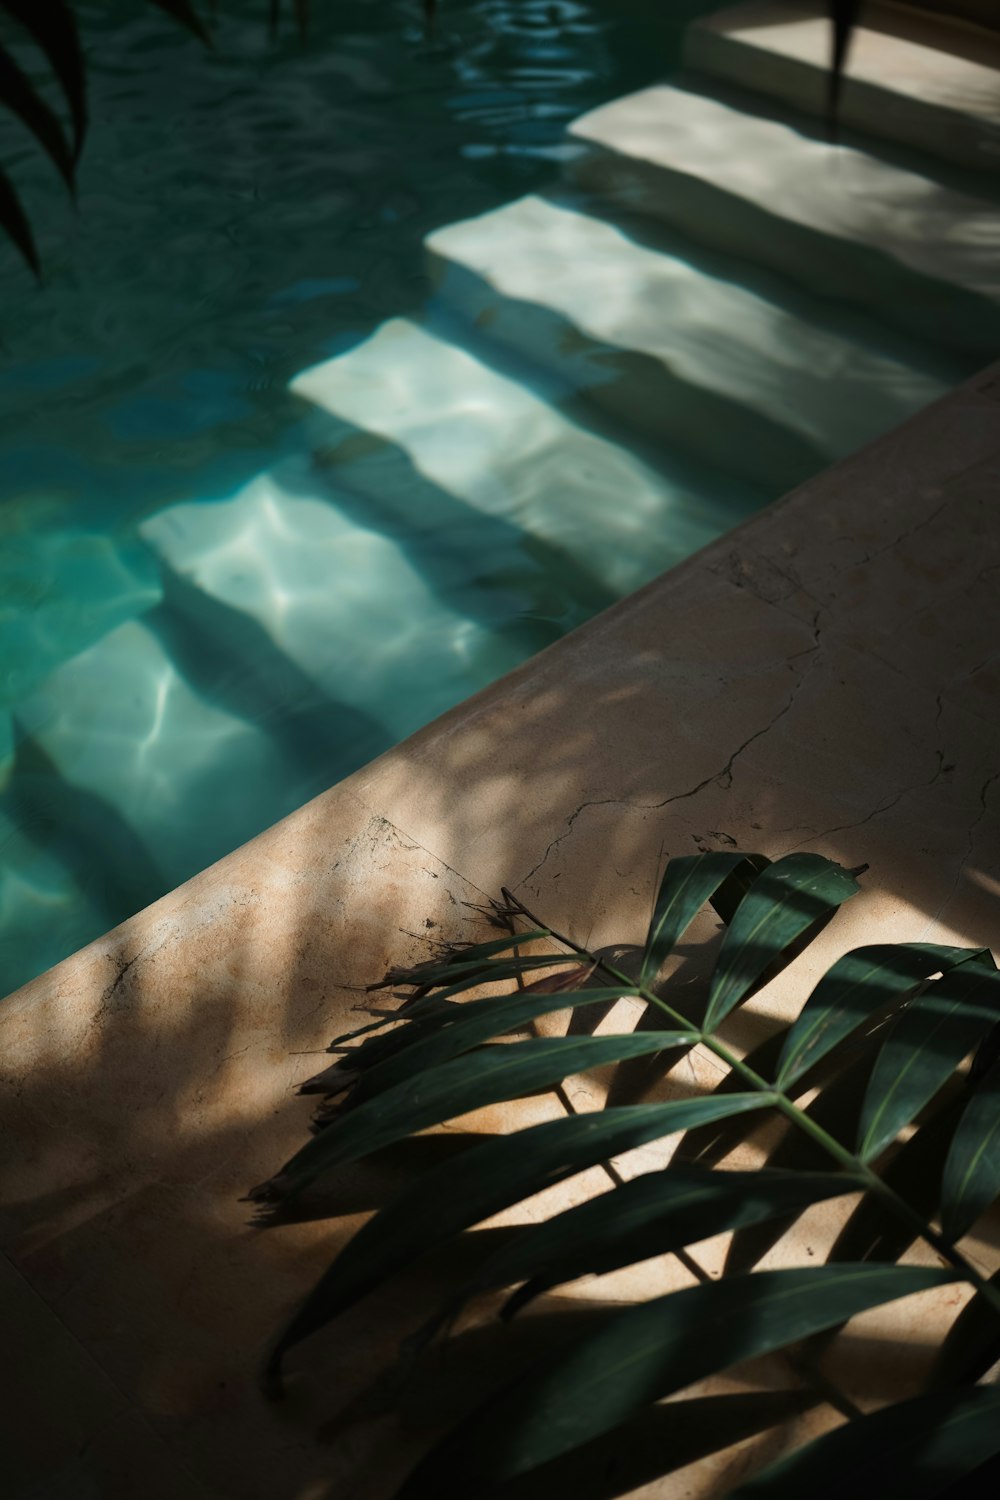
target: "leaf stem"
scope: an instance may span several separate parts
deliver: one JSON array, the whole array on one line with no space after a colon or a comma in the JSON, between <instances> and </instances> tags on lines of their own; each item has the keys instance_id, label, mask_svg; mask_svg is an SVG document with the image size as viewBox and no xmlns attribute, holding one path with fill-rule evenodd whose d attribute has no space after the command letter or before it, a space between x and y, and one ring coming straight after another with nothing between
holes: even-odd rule
<instances>
[{"instance_id":1,"label":"leaf stem","mask_svg":"<svg viewBox=\"0 0 1000 1500\"><path fill-rule=\"evenodd\" d=\"M808 1135L867 1190L879 1196L897 1217L902 1219L989 1302L996 1312L1000 1314L1000 1287L994 1285L985 1277L921 1215L871 1168L813 1120L776 1086L766 1080L715 1037L701 1029L660 997L647 985L638 984L626 974L542 921L506 889L502 887L502 895L511 913L520 915L573 952L598 964L603 971L659 1010L680 1028L698 1031L701 1043L753 1089L769 1095L776 1109L796 1127Z\"/></svg>"}]
</instances>

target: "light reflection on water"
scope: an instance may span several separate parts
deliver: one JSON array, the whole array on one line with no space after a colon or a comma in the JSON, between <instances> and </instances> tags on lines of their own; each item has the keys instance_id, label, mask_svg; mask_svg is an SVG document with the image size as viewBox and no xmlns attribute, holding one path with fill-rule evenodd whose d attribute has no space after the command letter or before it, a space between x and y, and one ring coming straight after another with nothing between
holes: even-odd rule
<instances>
[{"instance_id":1,"label":"light reflection on water","mask_svg":"<svg viewBox=\"0 0 1000 1500\"><path fill-rule=\"evenodd\" d=\"M667 71L683 19L712 0L671 4L669 22L638 0L451 0L428 42L416 0L340 0L317 11L306 51L288 28L272 47L251 6L231 0L212 55L133 0L82 0L91 56L93 129L74 213L47 167L25 150L4 150L39 227L46 286L34 292L12 252L0 245L4 354L0 381L0 923L0 995L92 938L749 513L770 494L590 432L572 398L585 376L520 365L470 324L463 353L435 295L422 244L437 229L546 189L579 148L563 139L566 121Z\"/></svg>"},{"instance_id":2,"label":"light reflection on water","mask_svg":"<svg viewBox=\"0 0 1000 1500\"><path fill-rule=\"evenodd\" d=\"M417 3L351 0L317 8L306 51L289 27L270 45L262 5L224 4L216 52L207 54L154 12L126 0L82 0L91 68L91 131L75 213L47 167L4 120L0 142L32 212L47 274L36 292L7 246L0 246L4 355L0 373L0 920L5 941L0 994L42 969L266 825L578 622L606 599L576 597L514 527L498 549L496 526L459 501L442 511L433 490L401 455L373 450L367 460L378 481L342 496L314 452L346 438L287 389L298 372L363 342L386 317L419 308L428 290L421 240L434 228L550 181L567 118L655 75L649 39L671 36L655 17L638 22L619 6L552 0L451 0L429 43Z\"/></svg>"}]
</instances>

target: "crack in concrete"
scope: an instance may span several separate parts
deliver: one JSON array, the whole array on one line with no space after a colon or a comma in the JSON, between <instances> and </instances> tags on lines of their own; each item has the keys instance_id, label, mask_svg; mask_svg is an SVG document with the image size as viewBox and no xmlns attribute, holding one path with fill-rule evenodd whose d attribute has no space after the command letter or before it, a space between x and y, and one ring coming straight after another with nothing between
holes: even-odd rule
<instances>
[{"instance_id":1,"label":"crack in concrete","mask_svg":"<svg viewBox=\"0 0 1000 1500\"><path fill-rule=\"evenodd\" d=\"M967 682L985 668L993 664L998 658L998 652L993 652L966 672L956 679L956 683Z\"/></svg>"},{"instance_id":2,"label":"crack in concrete","mask_svg":"<svg viewBox=\"0 0 1000 1500\"><path fill-rule=\"evenodd\" d=\"M723 790L729 790L732 785L735 764L750 746L769 732L793 707L804 685L811 675L812 665L810 661L810 666L801 673L786 702L765 725L754 731L731 753L723 767L704 778L692 787L653 803L635 803L626 798L609 797L584 801L569 816L564 831L551 840L540 860L511 888L516 890L523 886L542 869L552 854L569 836L577 819L586 809L597 806L618 805L636 811L658 811L674 803L692 798L713 783L719 784ZM807 656L814 659L821 646L819 620L818 609L812 620L813 644L785 659L787 663Z\"/></svg>"},{"instance_id":3,"label":"crack in concrete","mask_svg":"<svg viewBox=\"0 0 1000 1500\"><path fill-rule=\"evenodd\" d=\"M121 988L127 976L132 969L140 960L146 950L144 949L125 962L115 955L111 956L118 970L115 978L105 989L102 994L100 1003L94 1016L94 1024L99 1023L108 1011L115 996Z\"/></svg>"},{"instance_id":4,"label":"crack in concrete","mask_svg":"<svg viewBox=\"0 0 1000 1500\"><path fill-rule=\"evenodd\" d=\"M961 862L955 884L956 886L963 870L971 857L973 852L976 832L988 813L988 796L990 789L1000 778L1000 770L990 774L983 783L980 789L979 796L980 810L967 831L966 851Z\"/></svg>"},{"instance_id":5,"label":"crack in concrete","mask_svg":"<svg viewBox=\"0 0 1000 1500\"><path fill-rule=\"evenodd\" d=\"M988 796L990 788L1000 779L1000 770L990 774L983 783L979 792L980 810L967 830L965 851L961 859L947 894L938 906L931 918L932 923L940 921L944 913L956 894L964 872L973 852L976 832L988 813Z\"/></svg>"},{"instance_id":6,"label":"crack in concrete","mask_svg":"<svg viewBox=\"0 0 1000 1500\"><path fill-rule=\"evenodd\" d=\"M232 1052L219 1059L210 1076L213 1077L220 1072L224 1065L231 1060L242 1056L249 1052L252 1044L248 1043L247 1045Z\"/></svg>"},{"instance_id":7,"label":"crack in concrete","mask_svg":"<svg viewBox=\"0 0 1000 1500\"><path fill-rule=\"evenodd\" d=\"M925 781L907 785L891 795L889 799L858 820L822 830L812 831L809 837L793 847L793 852L816 839L823 839L843 831L849 831L864 826L883 813L892 809L908 795L918 790L926 789L934 785L946 771L953 769L951 765L946 766L943 751L936 750L937 766L931 777Z\"/></svg>"},{"instance_id":8,"label":"crack in concrete","mask_svg":"<svg viewBox=\"0 0 1000 1500\"><path fill-rule=\"evenodd\" d=\"M625 798L604 798L583 801L567 819L565 830L550 842L540 860L511 889L516 890L525 885L544 865L554 851L569 835L578 817L589 807L605 805L619 805L625 807L637 807Z\"/></svg>"},{"instance_id":9,"label":"crack in concrete","mask_svg":"<svg viewBox=\"0 0 1000 1500\"><path fill-rule=\"evenodd\" d=\"M853 566L863 566L899 546L925 527L933 523L953 501L953 497L949 492L937 507L928 515L889 541L858 558Z\"/></svg>"},{"instance_id":10,"label":"crack in concrete","mask_svg":"<svg viewBox=\"0 0 1000 1500\"><path fill-rule=\"evenodd\" d=\"M934 728L936 732L939 728L944 709L944 697L943 693L939 693L936 697L935 701L936 705L936 711L934 723Z\"/></svg>"}]
</instances>

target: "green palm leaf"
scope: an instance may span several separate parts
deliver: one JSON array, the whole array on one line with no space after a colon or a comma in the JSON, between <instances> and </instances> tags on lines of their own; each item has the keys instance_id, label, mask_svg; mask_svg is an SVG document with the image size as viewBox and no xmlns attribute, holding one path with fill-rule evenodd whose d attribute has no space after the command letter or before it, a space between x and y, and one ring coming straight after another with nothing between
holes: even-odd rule
<instances>
[{"instance_id":1,"label":"green palm leaf","mask_svg":"<svg viewBox=\"0 0 1000 1500\"><path fill-rule=\"evenodd\" d=\"M843 1266L762 1272L699 1285L646 1302L617 1315L559 1359L527 1372L515 1383L494 1396L433 1449L398 1492L398 1500L486 1496L503 1483L621 1424L635 1411L705 1377L846 1320L865 1309L953 1281L954 1272L906 1267Z\"/></svg>"},{"instance_id":2,"label":"green palm leaf","mask_svg":"<svg viewBox=\"0 0 1000 1500\"><path fill-rule=\"evenodd\" d=\"M368 986L369 991L397 987L410 987L422 991L451 985L456 979L487 971L492 967L489 961L502 955L508 955L507 961L517 964L519 956L511 954L511 950L549 936L546 931L533 930L523 933L516 933L477 944L449 948L443 955L410 966L390 968L381 981ZM574 955L555 954L552 961L577 961ZM502 968L498 967L497 972L502 974Z\"/></svg>"},{"instance_id":3,"label":"green palm leaf","mask_svg":"<svg viewBox=\"0 0 1000 1500\"><path fill-rule=\"evenodd\" d=\"M996 1062L986 1073L966 1106L955 1132L944 1168L941 1195L941 1221L944 1234L954 1242L967 1232L975 1221L1000 1193L1000 1062Z\"/></svg>"},{"instance_id":4,"label":"green palm leaf","mask_svg":"<svg viewBox=\"0 0 1000 1500\"><path fill-rule=\"evenodd\" d=\"M730 1500L840 1500L845 1494L904 1497L908 1500L931 1500L1000 1452L1000 1389L971 1389L914 1398L850 1422L773 1464L735 1491Z\"/></svg>"},{"instance_id":5,"label":"green palm leaf","mask_svg":"<svg viewBox=\"0 0 1000 1500\"><path fill-rule=\"evenodd\" d=\"M723 940L713 976L705 1027L712 1031L785 956L809 932L827 920L845 900L856 894L859 888L854 876L831 861L812 854L791 854L769 866L758 877L737 910Z\"/></svg>"},{"instance_id":6,"label":"green palm leaf","mask_svg":"<svg viewBox=\"0 0 1000 1500\"><path fill-rule=\"evenodd\" d=\"M526 1283L507 1303L503 1315L509 1316L550 1288L588 1274L602 1274L689 1246L716 1234L801 1209L817 1202L857 1190L859 1183L846 1175L769 1171L725 1172L688 1165L645 1174L530 1229L492 1256L458 1301L480 1289Z\"/></svg>"},{"instance_id":7,"label":"green palm leaf","mask_svg":"<svg viewBox=\"0 0 1000 1500\"><path fill-rule=\"evenodd\" d=\"M416 990L398 1009L334 1037L326 1051L345 1053L342 1065L333 1065L303 1087L302 1092L322 1092L321 1080L326 1077L339 1077L348 1072L360 1072L409 1044L407 1031L397 1030L386 1036L376 1038L372 1033L385 1030L401 1021L428 1031L449 1022L459 1009L448 1002L470 990L505 982L518 981L533 970L565 967L567 988L572 981L571 969L592 973L593 964L585 971L580 957L571 953L515 956L492 962L471 961L435 964L432 971L425 965L396 973L369 990L395 985L415 984ZM348 1048L345 1044L367 1036L367 1041L357 1048ZM450 983L436 977L438 970L452 979Z\"/></svg>"},{"instance_id":8,"label":"green palm leaf","mask_svg":"<svg viewBox=\"0 0 1000 1500\"><path fill-rule=\"evenodd\" d=\"M702 907L728 882L737 881L740 893L751 882L759 868L768 863L759 856L715 852L709 854L680 857L669 861L661 884L646 940L640 975L640 984L653 977Z\"/></svg>"},{"instance_id":9,"label":"green palm leaf","mask_svg":"<svg viewBox=\"0 0 1000 1500\"><path fill-rule=\"evenodd\" d=\"M877 1058L862 1111L859 1133L859 1153L863 1161L872 1161L935 1095L977 1043L1000 1021L1000 974L984 961L974 960L953 968L915 997L895 1023Z\"/></svg>"},{"instance_id":10,"label":"green palm leaf","mask_svg":"<svg viewBox=\"0 0 1000 1500\"><path fill-rule=\"evenodd\" d=\"M621 943L596 955L543 927L389 974L384 982L413 989L390 1033L370 1036L309 1085L331 1096L352 1089L330 1126L255 1194L262 1224L301 1219L337 1209L335 1166L478 1107L550 1086L574 1071L703 1043L729 1070L713 1093L684 1103L605 1108L474 1146L410 1185L351 1239L271 1350L265 1379L277 1386L284 1352L418 1257L561 1179L663 1135L685 1132L668 1168L641 1176L505 1239L407 1342L411 1355L478 1293L509 1286L505 1318L556 1285L675 1252L719 1232L733 1232L723 1277L613 1314L567 1351L565 1340L443 1439L404 1485L398 1500L492 1495L511 1481L545 1485L561 1454L579 1461L642 1408L732 1365L803 1339L831 1338L859 1310L960 1279L976 1291L946 1342L934 1376L937 1387L978 1378L1000 1350L1000 1275L989 1286L953 1244L998 1193L1000 979L989 951L922 944L874 945L849 953L816 985L797 1020L742 1059L712 1033L716 1025L794 957L857 888L855 874L817 856L797 854L775 862L733 853L672 860L664 874L635 985ZM892 1452L905 1423L883 1412L870 1428L866 1417L758 1479L747 1495L817 1493L841 1469L860 1491L867 1453ZM709 986L706 1024L685 1026L683 985L665 998L648 984L706 901L727 923ZM803 1211L824 1199L860 1190L862 1197L822 1268L745 1274ZM498 1043L550 1011L608 1006L624 993L647 1002L640 1029L626 1036L575 1035ZM961 1461L970 1471L991 1458L985 1412L960 1394L951 1403L911 1408L927 1424L929 1464L953 1464L959 1429L973 1435ZM745 1118L762 1111L785 1122L763 1172L723 1172L710 1167L745 1131ZM943 1270L889 1265L919 1236L949 1265ZM552 971L523 989L467 1000L487 978L520 985L532 966ZM572 950L561 963L550 954L522 955L521 944L542 936ZM882 1163L878 1182L868 1164L916 1120L914 1134ZM536 920L505 892L506 914ZM678 1029L658 1032L659 1006Z\"/></svg>"},{"instance_id":11,"label":"green palm leaf","mask_svg":"<svg viewBox=\"0 0 1000 1500\"><path fill-rule=\"evenodd\" d=\"M697 1032L660 1032L596 1037L544 1038L497 1046L452 1059L375 1097L321 1132L292 1158L275 1178L251 1191L251 1200L275 1205L273 1215L300 1195L318 1190L332 1170L345 1162L358 1160L408 1135L478 1108L556 1084L575 1072L696 1042Z\"/></svg>"},{"instance_id":12,"label":"green palm leaf","mask_svg":"<svg viewBox=\"0 0 1000 1500\"><path fill-rule=\"evenodd\" d=\"M576 954L511 958L506 964L473 964L463 978L452 985L421 994L393 1012L335 1038L326 1051L344 1053L340 1059L299 1087L302 1093L336 1093L351 1085L359 1077L412 1045L449 1025L469 1012L469 1007L451 1003L455 997L488 984L521 977L532 969L568 966L558 975L529 987L527 991L582 989L595 966L584 967ZM506 995L482 1002L483 1007L509 1003ZM366 1035L366 1041L354 1048L346 1048L345 1043ZM627 985L607 992L616 997L630 992ZM395 1025L395 1030L379 1036L371 1034ZM498 1026L493 1035L516 1024ZM566 1008L568 1000L563 1005L553 1004L550 1009Z\"/></svg>"},{"instance_id":13,"label":"green palm leaf","mask_svg":"<svg viewBox=\"0 0 1000 1500\"><path fill-rule=\"evenodd\" d=\"M393 1026L393 1030L377 1035L368 1035L361 1045L349 1048L341 1045L340 1037L329 1046L328 1051L341 1050L342 1056L319 1073L299 1085L298 1093L334 1095L353 1085L366 1073L414 1043L418 1037L426 1037L450 1024L463 1008L459 1003L442 1000L431 1013L410 1021L405 1012L388 1015L350 1034L355 1037L382 1028Z\"/></svg>"},{"instance_id":14,"label":"green palm leaf","mask_svg":"<svg viewBox=\"0 0 1000 1500\"><path fill-rule=\"evenodd\" d=\"M575 991L554 990L543 993L525 992L508 996L493 997L450 1008L453 1013L446 1016L447 1025L434 1025L429 1033L425 1031L409 1038L410 1043L365 1072L351 1094L352 1108L379 1094L419 1072L423 1072L505 1033L522 1028L532 1021L553 1012L613 1001L634 991L619 986Z\"/></svg>"},{"instance_id":15,"label":"green palm leaf","mask_svg":"<svg viewBox=\"0 0 1000 1500\"><path fill-rule=\"evenodd\" d=\"M983 956L983 950L945 947L927 944L877 945L854 949L836 962L817 984L787 1036L779 1067L778 1084L784 1089L802 1077L804 1073L852 1033L910 995L933 974Z\"/></svg>"},{"instance_id":16,"label":"green palm leaf","mask_svg":"<svg viewBox=\"0 0 1000 1500\"><path fill-rule=\"evenodd\" d=\"M268 1358L265 1379L272 1389L279 1377L282 1358L291 1347L349 1307L395 1271L474 1224L593 1165L706 1120L759 1109L762 1102L757 1094L720 1100L697 1099L609 1109L547 1122L509 1135L489 1139L463 1153L459 1159L428 1172L373 1217L344 1248L276 1342Z\"/></svg>"},{"instance_id":17,"label":"green palm leaf","mask_svg":"<svg viewBox=\"0 0 1000 1500\"><path fill-rule=\"evenodd\" d=\"M437 1003L485 986L520 981L524 975L536 970L561 967L582 969L585 961L575 953L544 953L546 954L511 955L486 962L462 959L446 966L439 979L436 970L425 973L424 966L419 966L420 980L401 977L394 978L395 985L415 984L414 994L406 999L400 1009L399 1016L411 1019L434 1009Z\"/></svg>"},{"instance_id":18,"label":"green palm leaf","mask_svg":"<svg viewBox=\"0 0 1000 1500\"><path fill-rule=\"evenodd\" d=\"M964 1095L945 1102L893 1156L879 1174L882 1181L928 1222L937 1208L939 1182L952 1137L963 1108ZM880 1193L870 1191L865 1193L836 1239L828 1257L829 1261L897 1260L919 1235L919 1228L893 1214Z\"/></svg>"}]
</instances>

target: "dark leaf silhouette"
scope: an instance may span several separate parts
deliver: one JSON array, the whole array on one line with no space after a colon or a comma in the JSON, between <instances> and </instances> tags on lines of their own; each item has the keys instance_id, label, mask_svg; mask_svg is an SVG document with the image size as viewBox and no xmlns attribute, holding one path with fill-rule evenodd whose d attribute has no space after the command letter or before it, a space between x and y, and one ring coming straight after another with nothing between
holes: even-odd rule
<instances>
[{"instance_id":1,"label":"dark leaf silhouette","mask_svg":"<svg viewBox=\"0 0 1000 1500\"><path fill-rule=\"evenodd\" d=\"M472 1110L555 1084L572 1073L633 1057L690 1045L697 1033L666 1032L594 1037L541 1038L493 1047L451 1060L394 1087L339 1119L292 1158L275 1178L251 1191L251 1200L287 1206L299 1196L320 1189L329 1173L344 1162L357 1160L417 1130L438 1124Z\"/></svg>"},{"instance_id":2,"label":"dark leaf silhouette","mask_svg":"<svg viewBox=\"0 0 1000 1500\"><path fill-rule=\"evenodd\" d=\"M73 161L78 160L83 147L87 126L86 83L83 56L75 18L69 5L59 0L4 0L1 6L34 42L47 59L60 84L70 110L73 126ZM8 103L6 96L0 90L0 101Z\"/></svg>"},{"instance_id":3,"label":"dark leaf silhouette","mask_svg":"<svg viewBox=\"0 0 1000 1500\"><path fill-rule=\"evenodd\" d=\"M31 133L53 163L68 186L73 188L75 158L73 148L56 113L37 91L16 61L4 48L0 46L0 99Z\"/></svg>"},{"instance_id":4,"label":"dark leaf silhouette","mask_svg":"<svg viewBox=\"0 0 1000 1500\"><path fill-rule=\"evenodd\" d=\"M620 1424L637 1409L733 1364L784 1346L873 1306L953 1281L955 1272L907 1267L843 1266L757 1273L692 1287L643 1303L619 1315L552 1364L543 1364L491 1399L432 1450L399 1491L399 1500L434 1494L442 1498L488 1495L502 1483Z\"/></svg>"},{"instance_id":5,"label":"dark leaf silhouette","mask_svg":"<svg viewBox=\"0 0 1000 1500\"><path fill-rule=\"evenodd\" d=\"M1000 975L990 961L976 959L949 970L914 998L895 1023L880 1052L868 1088L859 1129L859 1154L865 1162L875 1158L937 1093L965 1057L1000 1022Z\"/></svg>"},{"instance_id":6,"label":"dark leaf silhouette","mask_svg":"<svg viewBox=\"0 0 1000 1500\"><path fill-rule=\"evenodd\" d=\"M40 274L40 263L32 231L17 194L6 174L0 168L0 226L16 246L36 276Z\"/></svg>"},{"instance_id":7,"label":"dark leaf silhouette","mask_svg":"<svg viewBox=\"0 0 1000 1500\"><path fill-rule=\"evenodd\" d=\"M807 1494L811 1500L838 1500L846 1493L907 1496L907 1500L930 1500L1000 1452L1000 1389L959 1391L909 1400L846 1424L778 1463L735 1491L731 1500L798 1500Z\"/></svg>"},{"instance_id":8,"label":"dark leaf silhouette","mask_svg":"<svg viewBox=\"0 0 1000 1500\"><path fill-rule=\"evenodd\" d=\"M1000 1310L978 1291L969 1301L951 1328L938 1354L930 1380L932 1388L945 1389L951 1386L971 1384L981 1379L1000 1357ZM991 1287L1000 1290L1000 1270L991 1279Z\"/></svg>"},{"instance_id":9,"label":"dark leaf silhouette","mask_svg":"<svg viewBox=\"0 0 1000 1500\"><path fill-rule=\"evenodd\" d=\"M547 1122L508 1136L489 1140L464 1152L460 1159L426 1173L370 1220L345 1248L273 1346L265 1370L265 1381L273 1389L286 1351L352 1305L394 1271L485 1218L596 1163L703 1121L761 1108L758 1096L744 1095L721 1100L697 1099L667 1104L618 1108Z\"/></svg>"},{"instance_id":10,"label":"dark leaf silhouette","mask_svg":"<svg viewBox=\"0 0 1000 1500\"><path fill-rule=\"evenodd\" d=\"M966 1105L956 1129L944 1170L941 1194L941 1222L945 1235L952 1240L958 1240L1000 1193L1000 1063L995 1063L979 1083L976 1091Z\"/></svg>"},{"instance_id":11,"label":"dark leaf silhouette","mask_svg":"<svg viewBox=\"0 0 1000 1500\"><path fill-rule=\"evenodd\" d=\"M881 1014L914 994L919 986L933 975L982 956L981 951L924 944L874 945L854 950L838 961L816 986L788 1034L779 1066L778 1081L783 1088L790 1085L860 1027L872 1024Z\"/></svg>"},{"instance_id":12,"label":"dark leaf silhouette","mask_svg":"<svg viewBox=\"0 0 1000 1500\"><path fill-rule=\"evenodd\" d=\"M783 955L808 931L825 921L839 905L859 891L853 875L819 856L807 854L792 854L762 870L735 911L720 950L710 991L706 1025L713 1030L747 995L764 975L774 972Z\"/></svg>"}]
</instances>

